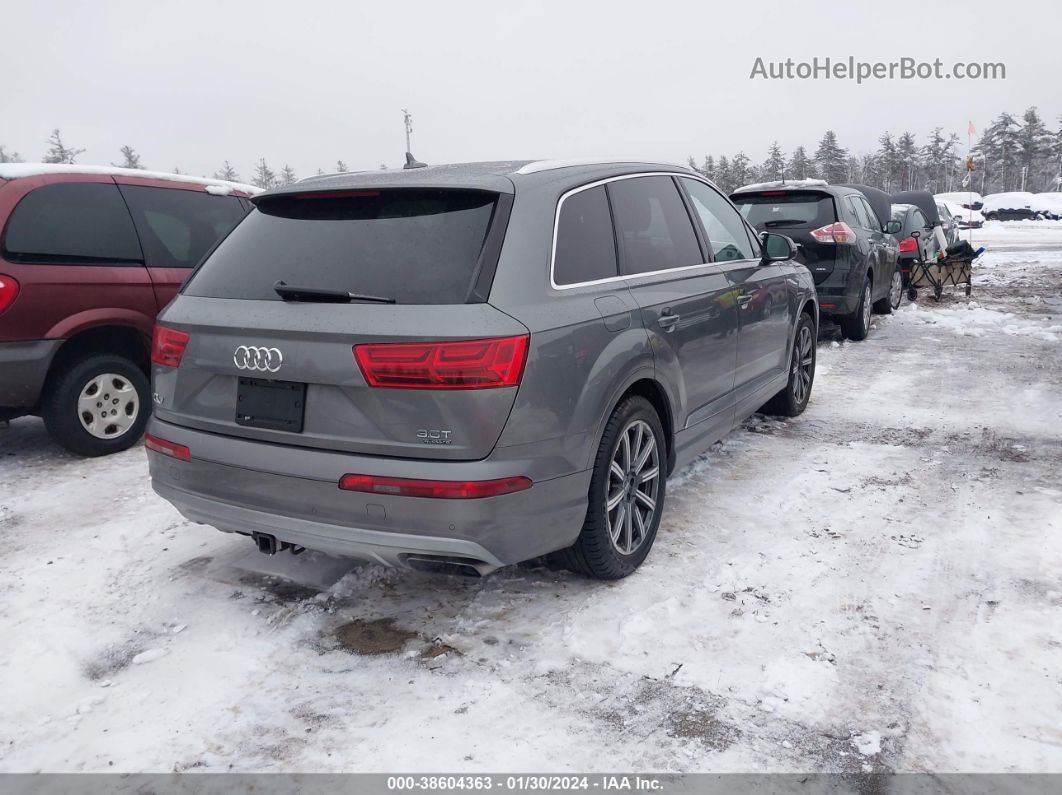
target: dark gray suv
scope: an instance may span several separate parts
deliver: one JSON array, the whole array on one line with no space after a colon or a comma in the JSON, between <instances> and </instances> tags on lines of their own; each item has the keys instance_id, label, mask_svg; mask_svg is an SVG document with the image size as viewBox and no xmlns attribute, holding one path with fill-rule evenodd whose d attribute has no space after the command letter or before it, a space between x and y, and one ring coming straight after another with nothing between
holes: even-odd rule
<instances>
[{"instance_id":1,"label":"dark gray suv","mask_svg":"<svg viewBox=\"0 0 1062 795\"><path fill-rule=\"evenodd\" d=\"M214 251L160 316L152 350L154 415L146 439L154 488L191 520L254 537L262 551L309 548L412 568L452 567L480 573L550 553L573 570L604 579L627 576L646 558L660 523L667 475L690 461L760 407L793 417L806 407L814 375L818 314L813 281L785 236L757 234L713 185L681 167L632 163L542 161L481 163L325 176L257 196L254 209Z\"/></svg>"}]
</instances>

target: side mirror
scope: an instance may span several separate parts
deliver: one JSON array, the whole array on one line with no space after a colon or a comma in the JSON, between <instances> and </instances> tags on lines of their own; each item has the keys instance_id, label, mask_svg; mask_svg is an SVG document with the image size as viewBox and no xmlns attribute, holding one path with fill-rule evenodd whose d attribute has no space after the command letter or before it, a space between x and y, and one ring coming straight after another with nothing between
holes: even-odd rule
<instances>
[{"instance_id":1,"label":"side mirror","mask_svg":"<svg viewBox=\"0 0 1062 795\"><path fill-rule=\"evenodd\" d=\"M798 253L796 245L789 237L775 233L763 232L760 238L763 251L762 263L767 263L794 259Z\"/></svg>"},{"instance_id":2,"label":"side mirror","mask_svg":"<svg viewBox=\"0 0 1062 795\"><path fill-rule=\"evenodd\" d=\"M901 223L896 220L890 220L885 225L883 231L889 234L896 235L901 231L902 227Z\"/></svg>"},{"instance_id":3,"label":"side mirror","mask_svg":"<svg viewBox=\"0 0 1062 795\"><path fill-rule=\"evenodd\" d=\"M918 231L916 230L911 232L911 237L917 240L921 235L922 234Z\"/></svg>"}]
</instances>

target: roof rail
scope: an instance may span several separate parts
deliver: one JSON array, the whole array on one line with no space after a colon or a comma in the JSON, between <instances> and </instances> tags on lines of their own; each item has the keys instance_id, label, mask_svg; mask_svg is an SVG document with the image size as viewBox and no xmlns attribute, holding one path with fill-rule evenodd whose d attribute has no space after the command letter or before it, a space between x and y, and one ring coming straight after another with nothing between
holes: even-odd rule
<instances>
[{"instance_id":1,"label":"roof rail","mask_svg":"<svg viewBox=\"0 0 1062 795\"><path fill-rule=\"evenodd\" d=\"M533 161L516 170L515 174L525 175L552 170L587 165L609 165L618 163L643 162L638 160L628 160L612 158L605 159L601 158L574 158L570 159L550 159Z\"/></svg>"}]
</instances>

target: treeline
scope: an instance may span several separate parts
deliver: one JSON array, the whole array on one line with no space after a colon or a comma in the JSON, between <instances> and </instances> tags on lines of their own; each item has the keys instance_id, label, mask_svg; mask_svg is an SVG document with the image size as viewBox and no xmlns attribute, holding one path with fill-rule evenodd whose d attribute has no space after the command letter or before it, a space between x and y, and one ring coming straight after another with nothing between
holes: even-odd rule
<instances>
[{"instance_id":1,"label":"treeline","mask_svg":"<svg viewBox=\"0 0 1062 795\"><path fill-rule=\"evenodd\" d=\"M211 175L217 179L248 183L264 189L288 185L297 181L299 177L290 165L286 164L274 171L265 158L260 158L254 165L246 180L228 159ZM59 129L55 129L47 140L48 147L40 162L58 164L75 164L78 157L87 150L66 146ZM124 145L119 148L120 162L111 162L114 166L133 169L148 169L133 146ZM18 152L10 151L0 144L0 163L25 161ZM346 163L340 158L329 173L349 171ZM177 167L163 168L158 170L179 174L187 173ZM316 174L321 175L327 173L318 167ZM386 169L387 165L381 165L380 169Z\"/></svg>"},{"instance_id":2,"label":"treeline","mask_svg":"<svg viewBox=\"0 0 1062 795\"><path fill-rule=\"evenodd\" d=\"M800 145L787 155L776 140L762 163L754 163L743 151L731 156L706 156L699 163L691 156L688 164L729 192L745 184L786 179L820 178L832 183L850 182L870 185L891 192L921 188L935 193L969 189L985 194L1021 190L1040 192L1060 190L1062 179L1062 116L1057 130L1050 130L1033 106L1020 117L1002 112L980 135L969 154L966 139L937 126L921 144L909 130L896 135L888 131L879 136L875 151L858 155L841 146L834 131L827 130L812 153ZM974 171L967 172L966 155L971 154ZM969 182L963 185L969 172Z\"/></svg>"}]
</instances>

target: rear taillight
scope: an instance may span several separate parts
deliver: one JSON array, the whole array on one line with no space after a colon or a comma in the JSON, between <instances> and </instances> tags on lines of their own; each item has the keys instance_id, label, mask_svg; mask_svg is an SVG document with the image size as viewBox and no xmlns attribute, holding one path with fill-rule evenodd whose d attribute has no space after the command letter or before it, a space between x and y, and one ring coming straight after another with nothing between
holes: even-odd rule
<instances>
[{"instance_id":1,"label":"rear taillight","mask_svg":"<svg viewBox=\"0 0 1062 795\"><path fill-rule=\"evenodd\" d=\"M145 433L144 438L145 445L149 450L183 461L191 461L190 449L186 446L177 444L157 437L149 433Z\"/></svg>"},{"instance_id":2,"label":"rear taillight","mask_svg":"<svg viewBox=\"0 0 1062 795\"><path fill-rule=\"evenodd\" d=\"M0 274L0 314L12 304L19 294L19 283L12 277Z\"/></svg>"},{"instance_id":3,"label":"rear taillight","mask_svg":"<svg viewBox=\"0 0 1062 795\"><path fill-rule=\"evenodd\" d=\"M899 241L899 253L914 253L917 249L917 244L915 240L910 238Z\"/></svg>"},{"instance_id":4,"label":"rear taillight","mask_svg":"<svg viewBox=\"0 0 1062 795\"><path fill-rule=\"evenodd\" d=\"M474 389L508 387L519 384L527 354L528 336L524 336L456 342L354 345L353 353L367 383L372 387L419 389Z\"/></svg>"},{"instance_id":5,"label":"rear taillight","mask_svg":"<svg viewBox=\"0 0 1062 795\"><path fill-rule=\"evenodd\" d=\"M445 499L476 499L504 495L532 488L532 481L525 477L517 476L485 481L443 481L387 477L353 474L346 474L339 480L339 489L385 495Z\"/></svg>"},{"instance_id":6,"label":"rear taillight","mask_svg":"<svg viewBox=\"0 0 1062 795\"><path fill-rule=\"evenodd\" d=\"M856 236L852 229L844 222L836 222L819 228L812 231L811 234L818 242L823 243L852 244L856 242Z\"/></svg>"},{"instance_id":7,"label":"rear taillight","mask_svg":"<svg viewBox=\"0 0 1062 795\"><path fill-rule=\"evenodd\" d=\"M169 328L156 324L154 328L152 340L151 361L156 364L169 367L178 367L180 363L190 338L188 333Z\"/></svg>"}]
</instances>

